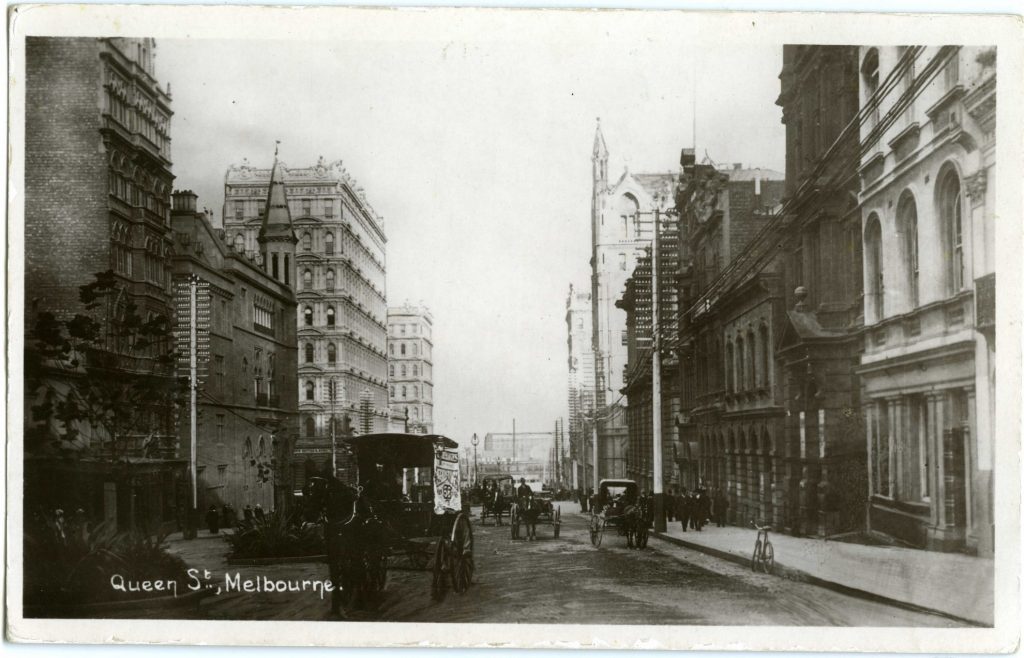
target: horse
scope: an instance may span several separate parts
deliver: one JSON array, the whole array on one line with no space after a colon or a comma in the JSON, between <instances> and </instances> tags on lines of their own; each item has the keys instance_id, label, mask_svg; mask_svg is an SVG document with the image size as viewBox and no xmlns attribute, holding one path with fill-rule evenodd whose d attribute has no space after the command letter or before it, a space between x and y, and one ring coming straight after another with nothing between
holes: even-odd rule
<instances>
[{"instance_id":1,"label":"horse","mask_svg":"<svg viewBox=\"0 0 1024 658\"><path fill-rule=\"evenodd\" d=\"M650 519L650 506L646 497L640 496L636 503L630 503L625 505L621 518L621 528L627 539L627 548L641 549L646 547L648 526Z\"/></svg>"},{"instance_id":2,"label":"horse","mask_svg":"<svg viewBox=\"0 0 1024 658\"><path fill-rule=\"evenodd\" d=\"M374 511L372 503L362 490L345 484L333 477L311 477L305 498L309 503L309 509L315 512L323 526L330 580L332 584L331 613L343 616L342 607L360 606L385 588L387 572L386 528Z\"/></svg>"},{"instance_id":3,"label":"horse","mask_svg":"<svg viewBox=\"0 0 1024 658\"><path fill-rule=\"evenodd\" d=\"M495 518L498 526L502 526L502 514L509 509L499 489L496 487L492 489L485 489L481 515L481 524L485 520L488 514Z\"/></svg>"},{"instance_id":4,"label":"horse","mask_svg":"<svg viewBox=\"0 0 1024 658\"><path fill-rule=\"evenodd\" d=\"M516 526L514 536L518 538L519 534L518 527L521 521L525 526L526 532L526 540L531 541L536 540L536 532L537 520L540 514L541 510L539 502L532 496L526 496L518 499L514 504L516 507L516 513L512 515L514 520L512 521Z\"/></svg>"}]
</instances>

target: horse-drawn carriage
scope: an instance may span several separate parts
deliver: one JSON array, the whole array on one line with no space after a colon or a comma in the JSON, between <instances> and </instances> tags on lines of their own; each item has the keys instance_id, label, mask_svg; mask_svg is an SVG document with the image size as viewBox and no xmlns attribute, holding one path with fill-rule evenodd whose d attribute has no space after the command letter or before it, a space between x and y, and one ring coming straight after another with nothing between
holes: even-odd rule
<instances>
[{"instance_id":1,"label":"horse-drawn carriage","mask_svg":"<svg viewBox=\"0 0 1024 658\"><path fill-rule=\"evenodd\" d=\"M512 475L487 476L481 479L483 497L480 523L484 526L488 517L494 519L497 525L502 525L502 515L509 513L515 497L513 485L514 481Z\"/></svg>"},{"instance_id":2,"label":"horse-drawn carriage","mask_svg":"<svg viewBox=\"0 0 1024 658\"><path fill-rule=\"evenodd\" d=\"M628 548L645 548L648 542L648 527L652 514L651 506L647 498L641 495L635 481L622 479L606 479L601 481L592 505L589 531L592 545L599 548L606 527L613 527L617 529L620 536L626 535Z\"/></svg>"},{"instance_id":3,"label":"horse-drawn carriage","mask_svg":"<svg viewBox=\"0 0 1024 658\"><path fill-rule=\"evenodd\" d=\"M538 485L532 496L519 497L513 502L510 513L511 539L517 539L521 537L520 525L524 526L527 540L536 539L536 527L539 522L550 524L553 529L553 538L558 539L560 532L560 507L553 504L553 495Z\"/></svg>"},{"instance_id":4,"label":"horse-drawn carriage","mask_svg":"<svg viewBox=\"0 0 1024 658\"><path fill-rule=\"evenodd\" d=\"M354 487L332 477L311 479L309 487L310 506L320 511L324 526L330 577L335 588L332 597L332 610L358 605L379 594L386 585L389 559L405 556L416 569L433 565L431 593L434 600L443 600L449 588L460 593L468 589L474 573L473 537L468 515L463 509L459 484L458 444L445 436L387 433L362 435L344 441L355 459L357 480ZM431 482L412 487L406 480L406 468L429 470Z\"/></svg>"}]
</instances>

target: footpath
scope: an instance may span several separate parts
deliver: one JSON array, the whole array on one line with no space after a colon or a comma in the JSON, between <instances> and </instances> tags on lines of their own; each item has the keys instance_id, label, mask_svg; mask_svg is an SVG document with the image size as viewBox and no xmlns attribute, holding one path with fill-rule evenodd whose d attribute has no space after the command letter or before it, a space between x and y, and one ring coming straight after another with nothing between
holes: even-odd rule
<instances>
[{"instance_id":1,"label":"footpath","mask_svg":"<svg viewBox=\"0 0 1024 658\"><path fill-rule=\"evenodd\" d=\"M770 533L770 540L774 548L775 574L852 594L886 601L906 607L936 612L975 624L990 626L994 624L994 560L953 553L946 553L889 546L866 545ZM722 528L706 525L701 532L691 529L684 532L679 522L669 523L667 532L651 534L664 541L749 566L757 534L756 530L730 526Z\"/></svg>"}]
</instances>

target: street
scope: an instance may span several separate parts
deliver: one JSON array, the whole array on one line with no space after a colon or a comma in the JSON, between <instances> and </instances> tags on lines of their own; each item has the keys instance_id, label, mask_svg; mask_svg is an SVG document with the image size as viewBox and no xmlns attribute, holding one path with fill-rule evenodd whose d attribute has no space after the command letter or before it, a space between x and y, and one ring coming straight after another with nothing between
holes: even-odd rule
<instances>
[{"instance_id":1,"label":"street","mask_svg":"<svg viewBox=\"0 0 1024 658\"><path fill-rule=\"evenodd\" d=\"M463 595L450 593L443 603L430 601L430 572L407 569L399 561L392 567L384 597L373 609L352 611L348 618L354 621L727 625L957 626L961 624L942 617L857 598L823 588L770 575L756 574L738 565L653 538L645 551L628 550L624 538L608 531L599 550L590 545L585 517L574 512L564 513L560 539L553 539L551 526L538 525L538 542L511 541L508 526L478 525L478 510L474 510L476 573L473 586ZM331 620L328 601L309 591L296 593L234 593L208 596L198 609L181 609L176 616L218 620ZM301 579L326 578L326 565L305 563L252 567L226 565L219 539L174 542L171 549L194 567L211 571L211 582L223 584L225 571L247 578ZM576 509L571 503L562 503L565 509Z\"/></svg>"}]
</instances>

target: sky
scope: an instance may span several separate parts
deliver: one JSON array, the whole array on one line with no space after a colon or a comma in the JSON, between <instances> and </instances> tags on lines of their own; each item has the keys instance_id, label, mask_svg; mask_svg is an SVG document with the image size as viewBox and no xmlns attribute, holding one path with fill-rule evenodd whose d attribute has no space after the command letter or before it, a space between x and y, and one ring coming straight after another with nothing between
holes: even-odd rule
<instances>
[{"instance_id":1,"label":"sky","mask_svg":"<svg viewBox=\"0 0 1024 658\"><path fill-rule=\"evenodd\" d=\"M172 84L172 152L177 189L192 189L221 222L224 175L229 165L247 158L255 166L270 167L275 140L281 140L280 160L296 168L341 158L385 223L388 303L423 302L434 317L434 430L464 442L473 434L511 431L513 417L519 431L549 431L567 412L567 356L565 304L570 283L589 289L591 154L597 116L610 151L609 176L617 180L625 167L634 172L677 172L680 148L692 146L695 108L697 153L715 160L784 170L784 133L777 105L782 46L694 45L663 30L648 38L597 32L564 40L549 31L517 30L492 39L484 32L462 40L428 32L407 40L232 40L164 39L157 42L157 79Z\"/></svg>"}]
</instances>

